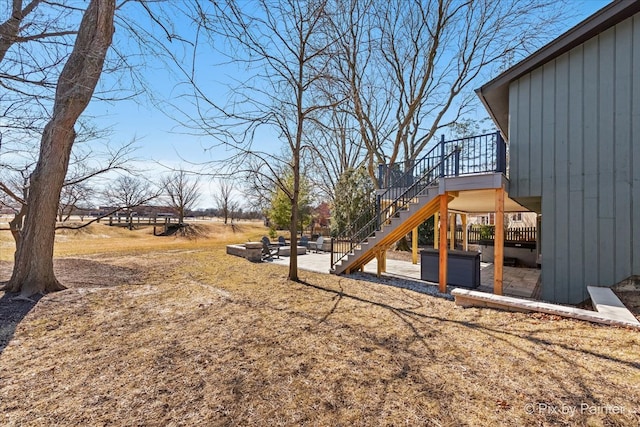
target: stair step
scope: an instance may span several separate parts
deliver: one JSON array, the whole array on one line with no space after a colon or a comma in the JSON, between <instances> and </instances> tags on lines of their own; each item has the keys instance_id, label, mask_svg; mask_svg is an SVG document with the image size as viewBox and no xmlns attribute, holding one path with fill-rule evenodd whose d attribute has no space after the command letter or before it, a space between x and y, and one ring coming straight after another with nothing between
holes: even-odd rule
<instances>
[{"instance_id":1,"label":"stair step","mask_svg":"<svg viewBox=\"0 0 640 427\"><path fill-rule=\"evenodd\" d=\"M425 209L433 210L434 196L433 189L437 190L437 187L429 189L425 189L423 194L418 195L403 209L397 211L391 216L385 220L380 229L375 232L367 241L361 243L358 248L353 250L352 253L345 256L340 264L336 264L336 272L340 273L346 270L354 271L362 266L368 260L373 256L371 251L389 245L394 238L401 235L407 227L414 227L416 222L410 220L419 213L423 215L429 214ZM407 221L411 221L410 224L404 225Z\"/></svg>"}]
</instances>

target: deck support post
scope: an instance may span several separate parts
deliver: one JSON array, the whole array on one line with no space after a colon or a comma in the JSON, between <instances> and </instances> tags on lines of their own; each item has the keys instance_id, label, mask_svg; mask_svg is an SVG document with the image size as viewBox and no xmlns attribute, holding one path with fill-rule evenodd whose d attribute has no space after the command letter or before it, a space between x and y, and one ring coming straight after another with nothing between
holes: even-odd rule
<instances>
[{"instance_id":1,"label":"deck support post","mask_svg":"<svg viewBox=\"0 0 640 427\"><path fill-rule=\"evenodd\" d=\"M447 244L447 224L448 210L447 212L448 197L446 193L439 196L439 211L440 223L439 244L439 291L442 293L446 293L447 281L447 265L448 261ZM434 222L434 231L437 225Z\"/></svg>"},{"instance_id":2,"label":"deck support post","mask_svg":"<svg viewBox=\"0 0 640 427\"><path fill-rule=\"evenodd\" d=\"M382 270L383 274L387 272L386 266L386 262L387 258L386 257L387 253L387 249L386 248L382 248L384 249L381 249Z\"/></svg>"},{"instance_id":3,"label":"deck support post","mask_svg":"<svg viewBox=\"0 0 640 427\"><path fill-rule=\"evenodd\" d=\"M386 250L383 248L381 248L376 251L377 271L377 277L380 278L382 274L382 273L386 272Z\"/></svg>"},{"instance_id":4,"label":"deck support post","mask_svg":"<svg viewBox=\"0 0 640 427\"><path fill-rule=\"evenodd\" d=\"M494 246L494 294L499 295L503 295L503 274L504 252L504 202L505 194L504 187L495 190L495 223Z\"/></svg>"},{"instance_id":5,"label":"deck support post","mask_svg":"<svg viewBox=\"0 0 640 427\"><path fill-rule=\"evenodd\" d=\"M412 262L414 265L417 264L418 258L418 227L415 227L412 231Z\"/></svg>"},{"instance_id":6,"label":"deck support post","mask_svg":"<svg viewBox=\"0 0 640 427\"><path fill-rule=\"evenodd\" d=\"M468 232L467 228L468 216L467 214L461 214L463 237L462 244L462 248L464 251L468 251Z\"/></svg>"},{"instance_id":7,"label":"deck support post","mask_svg":"<svg viewBox=\"0 0 640 427\"><path fill-rule=\"evenodd\" d=\"M456 219L456 215L457 214L453 213L450 216L450 220L449 229L450 237L449 248L452 250L456 249L455 248L455 233Z\"/></svg>"},{"instance_id":8,"label":"deck support post","mask_svg":"<svg viewBox=\"0 0 640 427\"><path fill-rule=\"evenodd\" d=\"M434 249L438 249L439 245L439 214L437 211L434 215Z\"/></svg>"}]
</instances>

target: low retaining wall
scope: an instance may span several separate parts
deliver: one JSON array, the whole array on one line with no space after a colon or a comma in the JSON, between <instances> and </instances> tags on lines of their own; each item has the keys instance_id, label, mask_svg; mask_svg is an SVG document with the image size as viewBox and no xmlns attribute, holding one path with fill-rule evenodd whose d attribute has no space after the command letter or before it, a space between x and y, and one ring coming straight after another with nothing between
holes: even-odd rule
<instances>
[{"instance_id":1,"label":"low retaining wall","mask_svg":"<svg viewBox=\"0 0 640 427\"><path fill-rule=\"evenodd\" d=\"M290 256L291 254L291 246L281 246L279 249L279 253L277 253L281 256ZM297 248L297 255L302 255L306 254L307 248L304 246L296 246Z\"/></svg>"},{"instance_id":2,"label":"low retaining wall","mask_svg":"<svg viewBox=\"0 0 640 427\"><path fill-rule=\"evenodd\" d=\"M227 244L226 249L227 254L242 257L250 261L255 262L260 262L262 259L262 249L263 245L262 242L248 242L244 244L228 245Z\"/></svg>"}]
</instances>

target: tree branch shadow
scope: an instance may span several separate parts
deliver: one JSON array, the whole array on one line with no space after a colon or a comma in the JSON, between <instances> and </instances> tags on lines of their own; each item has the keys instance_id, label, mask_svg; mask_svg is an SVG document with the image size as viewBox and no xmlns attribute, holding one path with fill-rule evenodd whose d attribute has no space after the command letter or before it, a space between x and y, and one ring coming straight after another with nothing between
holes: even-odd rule
<instances>
[{"instance_id":1,"label":"tree branch shadow","mask_svg":"<svg viewBox=\"0 0 640 427\"><path fill-rule=\"evenodd\" d=\"M300 281L301 285L334 295L341 300L349 299L381 308L389 311L400 318L411 330L418 340L423 340L424 336L413 322L421 322L426 320L446 323L455 325L485 334L495 341L502 341L504 344L514 346L498 335L514 336L532 344L544 345L550 348L557 347L566 350L576 350L565 343L556 342L546 338L537 337L530 333L525 335L520 331L514 331L481 325L471 320L458 320L417 312L411 309L404 308L347 293L341 289L339 291L305 281ZM628 360L605 353L592 350L582 349L581 352L602 360L612 361L632 369L640 369L640 362L633 360ZM528 349L520 348L524 353L530 353ZM334 306L331 312L336 311ZM322 320L327 319L331 313Z\"/></svg>"},{"instance_id":2,"label":"tree branch shadow","mask_svg":"<svg viewBox=\"0 0 640 427\"><path fill-rule=\"evenodd\" d=\"M24 318L35 306L42 296L38 295L28 299L24 298L20 298L18 293L10 293L4 292L0 300L0 356L2 354L14 335L16 328ZM0 286L4 286L5 282L0 282Z\"/></svg>"}]
</instances>

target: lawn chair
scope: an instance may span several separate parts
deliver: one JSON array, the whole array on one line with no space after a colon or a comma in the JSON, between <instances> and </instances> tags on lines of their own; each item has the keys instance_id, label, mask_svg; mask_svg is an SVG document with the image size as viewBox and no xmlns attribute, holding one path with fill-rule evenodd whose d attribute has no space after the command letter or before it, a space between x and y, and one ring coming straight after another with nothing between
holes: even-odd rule
<instances>
[{"instance_id":1,"label":"lawn chair","mask_svg":"<svg viewBox=\"0 0 640 427\"><path fill-rule=\"evenodd\" d=\"M316 242L309 242L309 250L314 250L316 254L320 250L324 252L323 248L324 238L323 236L319 236Z\"/></svg>"},{"instance_id":2,"label":"lawn chair","mask_svg":"<svg viewBox=\"0 0 640 427\"><path fill-rule=\"evenodd\" d=\"M262 252L262 260L269 259L273 259L273 257L279 258L280 245L272 245L268 237L264 236L261 240L263 245Z\"/></svg>"},{"instance_id":3,"label":"lawn chair","mask_svg":"<svg viewBox=\"0 0 640 427\"><path fill-rule=\"evenodd\" d=\"M302 236L299 242L300 247L301 246L308 247L309 245L308 237L306 236Z\"/></svg>"},{"instance_id":4,"label":"lawn chair","mask_svg":"<svg viewBox=\"0 0 640 427\"><path fill-rule=\"evenodd\" d=\"M285 246L287 245L286 240L283 236L279 236L278 238L278 242L279 246Z\"/></svg>"}]
</instances>

